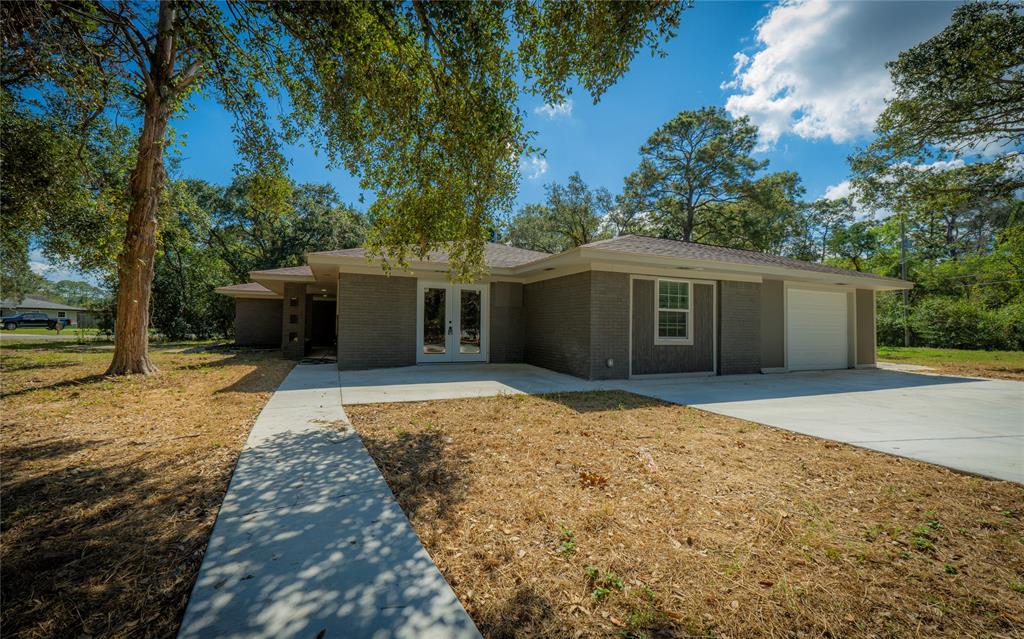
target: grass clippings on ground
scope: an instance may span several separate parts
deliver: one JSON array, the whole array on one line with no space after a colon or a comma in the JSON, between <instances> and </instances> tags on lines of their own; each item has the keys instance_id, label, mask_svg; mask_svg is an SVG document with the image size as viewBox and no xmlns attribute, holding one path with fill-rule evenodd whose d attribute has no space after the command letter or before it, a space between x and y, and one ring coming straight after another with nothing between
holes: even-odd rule
<instances>
[{"instance_id":1,"label":"grass clippings on ground","mask_svg":"<svg viewBox=\"0 0 1024 639\"><path fill-rule=\"evenodd\" d=\"M1024 621L1024 486L970 476L934 466L619 392L605 392L346 407L351 418L426 547L486 637L795 637L1022 636Z\"/></svg>"},{"instance_id":2,"label":"grass clippings on ground","mask_svg":"<svg viewBox=\"0 0 1024 639\"><path fill-rule=\"evenodd\" d=\"M916 347L894 347L880 346L877 354L879 361L927 366L932 368L938 373L950 375L960 375L1024 381L1024 351L995 351L948 349Z\"/></svg>"},{"instance_id":3,"label":"grass clippings on ground","mask_svg":"<svg viewBox=\"0 0 1024 639\"><path fill-rule=\"evenodd\" d=\"M2 612L0 616L4 637L174 637L233 467L254 418L293 364L280 359L276 352L211 352L203 348L154 349L153 360L162 372L152 377L106 378L103 374L112 354L108 350L65 343L4 345L0 350L0 448L2 509Z\"/></svg>"}]
</instances>

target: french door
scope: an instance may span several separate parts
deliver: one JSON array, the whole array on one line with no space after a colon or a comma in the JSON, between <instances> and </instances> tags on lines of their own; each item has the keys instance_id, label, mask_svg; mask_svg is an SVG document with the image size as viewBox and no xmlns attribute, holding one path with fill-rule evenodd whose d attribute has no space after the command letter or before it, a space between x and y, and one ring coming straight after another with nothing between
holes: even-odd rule
<instances>
[{"instance_id":1,"label":"french door","mask_svg":"<svg viewBox=\"0 0 1024 639\"><path fill-rule=\"evenodd\" d=\"M488 284L468 285L418 281L417 290L417 362L438 362L487 361L488 309Z\"/></svg>"}]
</instances>

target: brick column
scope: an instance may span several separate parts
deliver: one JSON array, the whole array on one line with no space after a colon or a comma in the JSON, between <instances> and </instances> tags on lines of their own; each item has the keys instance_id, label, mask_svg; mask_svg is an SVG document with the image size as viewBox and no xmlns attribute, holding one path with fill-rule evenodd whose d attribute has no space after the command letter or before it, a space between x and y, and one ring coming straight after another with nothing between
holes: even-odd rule
<instances>
[{"instance_id":1,"label":"brick column","mask_svg":"<svg viewBox=\"0 0 1024 639\"><path fill-rule=\"evenodd\" d=\"M282 309L282 354L286 359L300 360L305 356L305 349L307 304L306 283L286 283L284 287L284 297Z\"/></svg>"}]
</instances>

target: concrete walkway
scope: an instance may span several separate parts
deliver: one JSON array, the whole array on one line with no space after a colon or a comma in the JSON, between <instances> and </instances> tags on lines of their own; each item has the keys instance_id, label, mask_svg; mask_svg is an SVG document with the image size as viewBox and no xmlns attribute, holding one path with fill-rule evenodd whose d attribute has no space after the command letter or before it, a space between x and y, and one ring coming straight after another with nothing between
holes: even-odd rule
<instances>
[{"instance_id":1,"label":"concrete walkway","mask_svg":"<svg viewBox=\"0 0 1024 639\"><path fill-rule=\"evenodd\" d=\"M508 394L531 394L596 390L596 383L526 364L459 363L455 364L426 364L404 367L340 372L339 377L343 402L348 405L484 397Z\"/></svg>"},{"instance_id":2,"label":"concrete walkway","mask_svg":"<svg viewBox=\"0 0 1024 639\"><path fill-rule=\"evenodd\" d=\"M179 634L180 638L219 637L330 639L372 637L445 638L480 637L475 626L422 546L373 461L349 423L341 405L337 370L333 364L296 366L260 413L242 452L215 525Z\"/></svg>"}]
</instances>

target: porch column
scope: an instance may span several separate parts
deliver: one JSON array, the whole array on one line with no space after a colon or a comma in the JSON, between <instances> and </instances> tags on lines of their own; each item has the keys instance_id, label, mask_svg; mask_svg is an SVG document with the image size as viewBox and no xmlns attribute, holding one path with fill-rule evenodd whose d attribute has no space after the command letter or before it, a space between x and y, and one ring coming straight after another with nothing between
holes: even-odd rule
<instances>
[{"instance_id":1,"label":"porch column","mask_svg":"<svg viewBox=\"0 0 1024 639\"><path fill-rule=\"evenodd\" d=\"M282 353L285 358L295 360L301 360L304 356L307 331L307 314L308 308L306 288L306 283L286 283L284 287L284 298L282 308Z\"/></svg>"}]
</instances>

